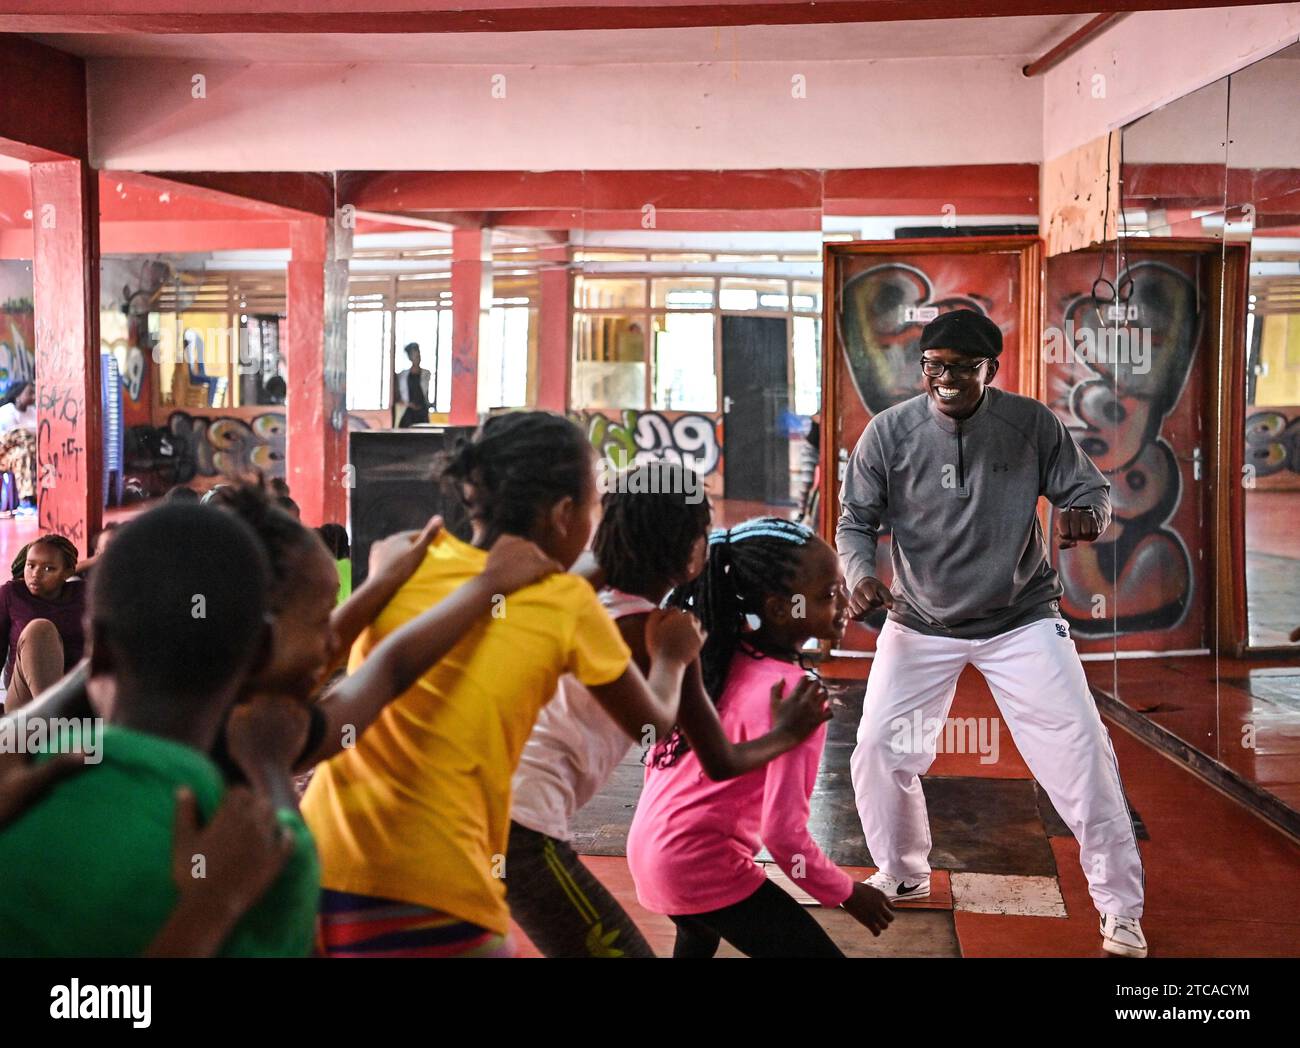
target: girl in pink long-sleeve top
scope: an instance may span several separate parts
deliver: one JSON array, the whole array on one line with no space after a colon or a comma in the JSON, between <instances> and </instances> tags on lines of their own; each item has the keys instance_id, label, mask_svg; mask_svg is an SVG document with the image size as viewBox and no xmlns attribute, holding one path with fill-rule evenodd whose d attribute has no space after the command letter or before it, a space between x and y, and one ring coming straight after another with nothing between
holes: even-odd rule
<instances>
[{"instance_id":1,"label":"girl in pink long-sleeve top","mask_svg":"<svg viewBox=\"0 0 1300 1048\"><path fill-rule=\"evenodd\" d=\"M764 845L787 875L824 906L842 906L877 936L893 918L886 896L866 884L856 883L827 858L807 831L809 806L827 730L824 725L798 746L761 768L727 781L710 781L679 731L656 748L647 764L645 787L628 837L628 860L640 901L648 910L669 915L677 926L674 957L712 957L723 937L750 957L837 957L843 954L807 910L768 879L754 857ZM710 537L708 562L702 576L674 595L673 602L698 614L709 636L702 653L703 685L716 704L725 734L739 744L771 730L773 696L804 677L797 654L807 638L838 639L846 623L847 603L836 553L806 528L780 518L758 518Z\"/></svg>"}]
</instances>

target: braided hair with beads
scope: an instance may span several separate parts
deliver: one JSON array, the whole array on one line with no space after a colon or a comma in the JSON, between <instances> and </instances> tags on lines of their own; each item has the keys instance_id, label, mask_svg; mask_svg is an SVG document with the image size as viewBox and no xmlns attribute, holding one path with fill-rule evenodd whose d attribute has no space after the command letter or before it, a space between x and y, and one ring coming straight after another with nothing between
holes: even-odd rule
<instances>
[{"instance_id":1,"label":"braided hair with beads","mask_svg":"<svg viewBox=\"0 0 1300 1048\"><path fill-rule=\"evenodd\" d=\"M699 619L708 636L700 655L703 682L714 704L721 698L734 655L748 647L757 653L797 659L798 652L761 651L749 637L751 616L761 619L764 598L771 595L789 596L805 548L816 537L809 528L779 517L754 518L734 528L711 532L706 567L697 579L671 593L668 604L693 612ZM656 766L669 767L687 748L687 741L677 728L655 757Z\"/></svg>"}]
</instances>

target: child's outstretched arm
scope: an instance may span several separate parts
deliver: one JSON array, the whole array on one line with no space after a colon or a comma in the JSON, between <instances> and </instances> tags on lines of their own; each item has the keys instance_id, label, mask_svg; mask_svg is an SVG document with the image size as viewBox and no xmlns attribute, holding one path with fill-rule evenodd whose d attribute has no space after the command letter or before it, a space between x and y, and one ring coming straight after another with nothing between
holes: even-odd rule
<instances>
[{"instance_id":1,"label":"child's outstretched arm","mask_svg":"<svg viewBox=\"0 0 1300 1048\"><path fill-rule=\"evenodd\" d=\"M402 532L388 537L372 546L370 554L370 570L366 579L349 597L331 613L330 621L338 641L338 654L327 672L331 673L344 665L353 643L363 630L369 626L419 566L431 542L442 528L443 519L435 515L420 532Z\"/></svg>"},{"instance_id":2,"label":"child's outstretched arm","mask_svg":"<svg viewBox=\"0 0 1300 1048\"><path fill-rule=\"evenodd\" d=\"M339 752L375 720L386 704L407 690L498 605L503 597L562 570L561 566L529 541L513 536L504 536L491 547L484 571L445 599L383 640L356 671L331 688L318 705L326 724L320 745L298 762L303 770Z\"/></svg>"},{"instance_id":3,"label":"child's outstretched arm","mask_svg":"<svg viewBox=\"0 0 1300 1048\"><path fill-rule=\"evenodd\" d=\"M778 680L771 689L772 729L765 734L747 742L733 743L725 734L716 708L708 696L697 660L687 673L678 720L679 725L697 756L705 773L711 780L719 781L739 776L760 767L796 747L832 716L825 687L813 677L805 677L794 689L788 698L783 699L784 683Z\"/></svg>"},{"instance_id":4,"label":"child's outstretched arm","mask_svg":"<svg viewBox=\"0 0 1300 1048\"><path fill-rule=\"evenodd\" d=\"M648 677L642 673L635 660L629 662L626 671L613 682L588 688L596 700L632 739L640 740L648 727L658 736L666 736L676 722L685 671L696 660L705 637L697 619L688 612L674 611L653 611L646 617L645 640L650 662Z\"/></svg>"}]
</instances>

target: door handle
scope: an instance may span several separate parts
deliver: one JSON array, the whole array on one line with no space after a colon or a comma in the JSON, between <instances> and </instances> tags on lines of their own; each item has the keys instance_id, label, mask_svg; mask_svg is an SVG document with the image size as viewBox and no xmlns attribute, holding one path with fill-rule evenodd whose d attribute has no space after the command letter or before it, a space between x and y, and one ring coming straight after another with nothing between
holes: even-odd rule
<instances>
[{"instance_id":1,"label":"door handle","mask_svg":"<svg viewBox=\"0 0 1300 1048\"><path fill-rule=\"evenodd\" d=\"M729 396L724 396L723 401L723 410L724 414L730 413L733 403L733 399Z\"/></svg>"},{"instance_id":2,"label":"door handle","mask_svg":"<svg viewBox=\"0 0 1300 1048\"><path fill-rule=\"evenodd\" d=\"M1193 480L1199 481L1202 477L1203 457L1203 452L1200 446L1194 448L1191 456L1181 455L1174 455L1179 461L1192 462Z\"/></svg>"}]
</instances>

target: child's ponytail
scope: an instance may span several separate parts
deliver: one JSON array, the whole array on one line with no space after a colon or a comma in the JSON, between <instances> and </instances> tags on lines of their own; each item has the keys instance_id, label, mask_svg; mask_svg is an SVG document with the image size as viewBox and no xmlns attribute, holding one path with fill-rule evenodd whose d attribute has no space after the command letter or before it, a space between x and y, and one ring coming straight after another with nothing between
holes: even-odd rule
<instances>
[{"instance_id":1,"label":"child's ponytail","mask_svg":"<svg viewBox=\"0 0 1300 1048\"><path fill-rule=\"evenodd\" d=\"M721 697L732 661L750 628L749 617L761 618L763 599L770 594L787 595L803 549L815 536L808 528L783 518L763 517L749 520L735 528L713 532L709 538L709 550L705 568L697 579L673 592L668 604L694 612L708 635L700 656L704 686L715 705ZM655 758L658 767L670 766L687 747L685 739L677 728Z\"/></svg>"},{"instance_id":2,"label":"child's ponytail","mask_svg":"<svg viewBox=\"0 0 1300 1048\"><path fill-rule=\"evenodd\" d=\"M519 411L486 419L471 441L465 441L443 460L440 471L443 480L460 497L471 520L480 522L493 537L503 534L527 536L535 525L538 514L566 496L580 499L593 475L593 450L579 427L562 416L542 411Z\"/></svg>"}]
</instances>

